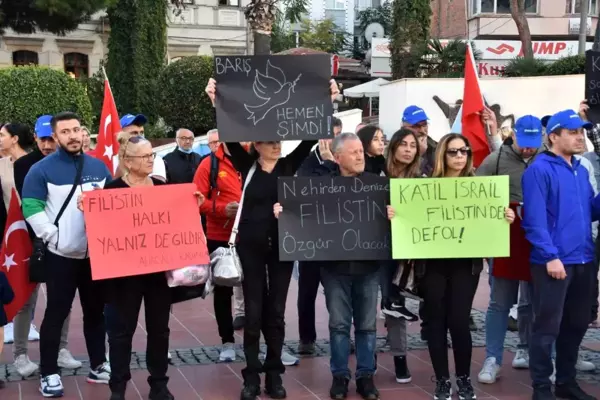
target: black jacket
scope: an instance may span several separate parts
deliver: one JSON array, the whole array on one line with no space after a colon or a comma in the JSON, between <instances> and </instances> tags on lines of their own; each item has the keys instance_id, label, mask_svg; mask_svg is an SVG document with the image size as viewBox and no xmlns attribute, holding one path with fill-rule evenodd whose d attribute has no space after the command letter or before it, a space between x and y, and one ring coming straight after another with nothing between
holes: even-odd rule
<instances>
[{"instance_id":1,"label":"black jacket","mask_svg":"<svg viewBox=\"0 0 600 400\"><path fill-rule=\"evenodd\" d=\"M321 267L326 268L333 273L343 275L366 275L377 271L383 262L379 261L321 261L317 262ZM330 161L324 161L315 171L313 175L326 176L340 176L340 171L338 165ZM372 175L374 175L368 172L364 172L357 177Z\"/></svg>"},{"instance_id":2,"label":"black jacket","mask_svg":"<svg viewBox=\"0 0 600 400\"><path fill-rule=\"evenodd\" d=\"M188 154L183 152L176 148L174 151L166 155L163 159L165 163L167 172L167 181L169 184L192 183L196 171L202 159L202 156L194 152Z\"/></svg>"},{"instance_id":3,"label":"black jacket","mask_svg":"<svg viewBox=\"0 0 600 400\"><path fill-rule=\"evenodd\" d=\"M14 180L16 189L20 197L22 196L22 191L24 180L27 174L33 165L44 158L44 156L37 146L36 146L34 150L28 154L22 157L15 161L13 166L14 170Z\"/></svg>"},{"instance_id":4,"label":"black jacket","mask_svg":"<svg viewBox=\"0 0 600 400\"><path fill-rule=\"evenodd\" d=\"M371 157L365 153L365 172L377 175L379 176L383 175L387 176L386 165L386 161L383 155Z\"/></svg>"},{"instance_id":5,"label":"black jacket","mask_svg":"<svg viewBox=\"0 0 600 400\"><path fill-rule=\"evenodd\" d=\"M309 155L303 162L297 172L297 176L301 177L305 177L319 175L324 160L321 157L320 152L318 147L313 151L311 151Z\"/></svg>"}]
</instances>

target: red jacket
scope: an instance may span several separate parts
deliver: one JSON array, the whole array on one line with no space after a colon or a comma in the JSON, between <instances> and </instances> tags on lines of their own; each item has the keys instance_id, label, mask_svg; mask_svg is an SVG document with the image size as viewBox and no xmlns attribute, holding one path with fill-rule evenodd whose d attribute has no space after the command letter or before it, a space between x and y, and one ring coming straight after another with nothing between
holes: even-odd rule
<instances>
[{"instance_id":1,"label":"red jacket","mask_svg":"<svg viewBox=\"0 0 600 400\"><path fill-rule=\"evenodd\" d=\"M239 173L232 164L229 158L225 154L222 144L217 150L215 154L219 160L219 165L217 177L217 188L213 188L212 192L209 196L210 186L210 179L211 157L209 156L204 158L198 167L193 180L199 190L207 199L200 208L200 212L206 216L207 228L206 237L210 240L228 242L234 220L234 217L230 218L226 216L225 211L226 205L232 202L239 202L242 191L242 181Z\"/></svg>"}]
</instances>

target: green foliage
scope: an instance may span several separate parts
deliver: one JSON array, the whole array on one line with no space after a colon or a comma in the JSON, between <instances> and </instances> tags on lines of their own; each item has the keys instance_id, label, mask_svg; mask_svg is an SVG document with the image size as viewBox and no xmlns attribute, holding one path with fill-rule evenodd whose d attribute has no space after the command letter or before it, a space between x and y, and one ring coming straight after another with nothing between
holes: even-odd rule
<instances>
[{"instance_id":1,"label":"green foliage","mask_svg":"<svg viewBox=\"0 0 600 400\"><path fill-rule=\"evenodd\" d=\"M0 121L21 122L33 127L37 118L45 114L54 114L64 111L71 111L77 113L82 119L82 124L90 124L92 119L92 108L84 87L80 82L70 77L64 72L45 67L27 66L25 67L13 67L0 70L0 117Z\"/></svg>"},{"instance_id":2,"label":"green foliage","mask_svg":"<svg viewBox=\"0 0 600 400\"><path fill-rule=\"evenodd\" d=\"M289 28L289 26L286 22L284 14L278 11L272 30L271 37L271 53L277 53L295 47L296 44L295 35Z\"/></svg>"},{"instance_id":3,"label":"green foliage","mask_svg":"<svg viewBox=\"0 0 600 400\"><path fill-rule=\"evenodd\" d=\"M543 61L539 59L533 59L518 57L509 62L502 73L503 76L508 77L542 76L547 75L548 64Z\"/></svg>"},{"instance_id":4,"label":"green foliage","mask_svg":"<svg viewBox=\"0 0 600 400\"><path fill-rule=\"evenodd\" d=\"M395 0L392 5L393 11L393 24L390 43L392 75L393 79L397 79L411 77L418 77L421 70L423 56L427 54L428 50L427 45L429 38L429 32L431 13L431 8L429 0Z\"/></svg>"},{"instance_id":5,"label":"green foliage","mask_svg":"<svg viewBox=\"0 0 600 400\"><path fill-rule=\"evenodd\" d=\"M300 33L300 45L303 47L335 54L339 54L347 48L348 44L348 35L338 27L335 24L332 19L327 19L320 21L312 21L305 19L301 22L302 30Z\"/></svg>"},{"instance_id":6,"label":"green foliage","mask_svg":"<svg viewBox=\"0 0 600 400\"><path fill-rule=\"evenodd\" d=\"M377 7L370 7L362 11L359 11L357 17L359 24L360 32L364 32L367 26L373 23L378 23L382 25L386 34L391 32L393 24L392 5L392 1L385 1L383 4Z\"/></svg>"},{"instance_id":7,"label":"green foliage","mask_svg":"<svg viewBox=\"0 0 600 400\"><path fill-rule=\"evenodd\" d=\"M46 31L58 34L64 34L69 31L76 29L79 24L88 21L91 15L110 4L115 0L4 0L0 2L0 34L5 28L10 28L19 33L33 33L37 31Z\"/></svg>"},{"instance_id":8,"label":"green foliage","mask_svg":"<svg viewBox=\"0 0 600 400\"><path fill-rule=\"evenodd\" d=\"M585 55L575 55L573 56L563 57L553 63L548 65L546 71L548 75L562 75L581 74L585 74L585 62L586 58Z\"/></svg>"},{"instance_id":9,"label":"green foliage","mask_svg":"<svg viewBox=\"0 0 600 400\"><path fill-rule=\"evenodd\" d=\"M104 76L101 68L105 65L105 61L100 61L100 69L90 77L84 79L87 95L91 103L93 114L92 119L92 123L89 127L96 133L98 130L98 125L100 120L103 103L104 93Z\"/></svg>"},{"instance_id":10,"label":"green foliage","mask_svg":"<svg viewBox=\"0 0 600 400\"><path fill-rule=\"evenodd\" d=\"M156 108L156 85L166 58L167 0L119 0L115 5L107 10L111 27L111 32L108 43L109 52L106 70L109 78L118 109L121 114L130 113L144 113L153 124L158 116Z\"/></svg>"},{"instance_id":11,"label":"green foliage","mask_svg":"<svg viewBox=\"0 0 600 400\"><path fill-rule=\"evenodd\" d=\"M463 77L464 73L467 45L466 41L458 40L453 40L444 45L437 39L433 39L429 41L428 51L424 58L426 63L424 67L426 76L440 78ZM475 60L481 59L482 53L477 50L473 42L471 42L471 46Z\"/></svg>"},{"instance_id":12,"label":"green foliage","mask_svg":"<svg viewBox=\"0 0 600 400\"><path fill-rule=\"evenodd\" d=\"M213 77L213 58L204 56L193 56L183 58L167 66L161 73L158 84L158 94L157 101L160 113L165 123L175 129L183 127L190 129L197 135L202 134L216 126L214 109L211 104L209 98L198 89L204 87L209 78Z\"/></svg>"}]
</instances>

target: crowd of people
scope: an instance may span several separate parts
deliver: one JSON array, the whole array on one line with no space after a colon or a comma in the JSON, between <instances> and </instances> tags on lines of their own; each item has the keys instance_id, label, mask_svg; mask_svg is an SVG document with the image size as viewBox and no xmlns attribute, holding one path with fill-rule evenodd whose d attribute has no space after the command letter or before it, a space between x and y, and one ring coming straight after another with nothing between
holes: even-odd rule
<instances>
[{"instance_id":1,"label":"crowd of people","mask_svg":"<svg viewBox=\"0 0 600 400\"><path fill-rule=\"evenodd\" d=\"M5 207L0 207L0 222L5 222L12 188L18 191L32 242L44 246L44 280L48 300L39 335L32 321L40 285L9 324L0 308L0 325L4 325L4 343L13 343L14 367L23 378L40 371L40 393L45 397L63 397L64 391L59 370L82 367L67 349L71 306L78 291L83 313L83 329L91 368L86 380L110 385L111 400L125 400L133 338L142 301L145 305L150 400L174 399L168 388L170 292L164 272L98 281L92 280L83 210L85 192L104 188L117 189L193 182L206 236L209 253L228 244L236 216L240 213L236 244L244 274L242 287L214 286L213 299L217 328L222 342L220 362L236 361L234 331L242 329L245 364L240 400L254 400L263 393L276 400L288 397L282 379L285 367L299 363L299 359L284 351L286 299L295 263L279 260L278 217L285 212L277 197L278 177L309 176L361 177L369 174L398 179L509 175L510 202L524 205L521 225L531 246L530 281L493 276L494 259L447 259L375 261L302 261L296 265L299 273L297 306L300 342L297 352L306 356L316 352L315 302L320 285L324 288L329 320L331 399L346 399L353 374L358 395L367 400L380 398L373 377L377 370L376 321L381 308L399 385L413 381L407 359L407 323L421 319L421 337L427 341L435 378L434 400L450 400L454 386L461 400L477 399L470 379L472 358L471 311L481 272L489 264L491 293L486 320L486 359L476 378L481 384L494 384L500 375L504 351L504 343L511 307L518 305L519 348L511 364L515 368L530 368L534 399L594 399L577 385L576 370L592 371L595 365L578 357L579 346L587 329L598 325L598 270L597 221L600 215L600 130L587 121L587 105L582 101L578 112L566 110L541 119L530 115L519 117L509 137L502 137L494 112L486 108L480 116L488 128L491 153L477 169L468 137L447 133L438 143L429 136L427 111L415 105L403 110L402 124L386 144L384 132L376 125L360 124L353 133L345 131L340 120L334 119L332 140L303 141L289 154L282 156L281 142L221 143L216 129L207 133L211 154L203 157L193 151L194 133L181 127L176 133L176 148L163 158L156 156L149 141L144 138L145 115L122 116L117 171L113 174L89 147L89 132L73 112L39 117L32 135L27 125L11 123L0 126L0 180ZM29 341L40 339L40 366L32 362L26 353ZM14 293L0 272L0 303L10 303ZM453 342L455 384L451 380L448 352L448 331ZM214 105L218 83L211 78L205 90ZM504 216L507 224L515 222L516 214L507 203ZM413 313L407 306L406 298L420 302L419 313ZM329 82L332 100L340 93L335 81ZM349 369L349 356L356 354L356 372ZM266 355L260 352L261 332L266 344ZM397 214L391 205L386 212L392 221ZM586 134L595 148L586 153ZM413 278L409 286L404 278L408 270Z\"/></svg>"}]
</instances>

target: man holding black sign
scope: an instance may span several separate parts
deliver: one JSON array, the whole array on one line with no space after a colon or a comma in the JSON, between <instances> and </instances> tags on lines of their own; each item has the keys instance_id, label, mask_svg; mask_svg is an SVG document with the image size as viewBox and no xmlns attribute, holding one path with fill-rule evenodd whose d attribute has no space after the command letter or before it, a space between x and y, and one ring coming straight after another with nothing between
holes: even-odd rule
<instances>
[{"instance_id":1,"label":"man holding black sign","mask_svg":"<svg viewBox=\"0 0 600 400\"><path fill-rule=\"evenodd\" d=\"M356 379L357 391L364 399L373 400L379 398L379 393L374 384L373 377L375 370L376 326L379 280L379 263L374 261L328 261L321 264L321 277L325 292L327 308L329 312L329 322L331 359L330 363L333 376L333 381L330 391L331 399L346 399L351 373L347 363L350 353L350 334L352 322L354 321L355 331L357 364ZM326 160L318 173L322 175L349 177L358 177L369 175L364 173L365 163L363 147L357 135L352 133L343 133L335 138L331 146L331 150L337 164ZM273 208L277 218L283 209L278 202Z\"/></svg>"}]
</instances>

